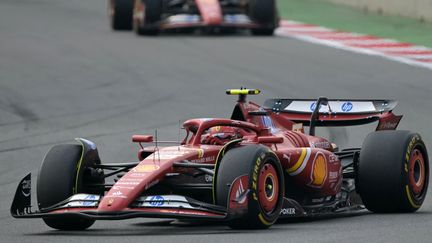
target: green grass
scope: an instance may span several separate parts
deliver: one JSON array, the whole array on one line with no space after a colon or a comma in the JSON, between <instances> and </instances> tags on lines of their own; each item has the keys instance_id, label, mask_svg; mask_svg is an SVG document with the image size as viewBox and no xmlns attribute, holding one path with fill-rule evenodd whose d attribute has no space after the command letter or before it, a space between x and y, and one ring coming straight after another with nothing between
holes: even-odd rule
<instances>
[{"instance_id":1,"label":"green grass","mask_svg":"<svg viewBox=\"0 0 432 243\"><path fill-rule=\"evenodd\" d=\"M392 16L384 16L372 13L368 13L362 10L334 4L326 2L323 0L279 0L278 4L282 18L286 19L295 20L311 24L314 24L340 30L374 35L385 38L390 38L405 42L432 47L432 23L423 23L417 20L407 18Z\"/></svg>"}]
</instances>

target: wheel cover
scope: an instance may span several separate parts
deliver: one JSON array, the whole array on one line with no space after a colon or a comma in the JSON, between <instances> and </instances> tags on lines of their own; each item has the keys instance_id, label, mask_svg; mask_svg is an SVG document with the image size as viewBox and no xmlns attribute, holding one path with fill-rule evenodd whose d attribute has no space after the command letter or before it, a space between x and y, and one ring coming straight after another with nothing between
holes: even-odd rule
<instances>
[{"instance_id":1,"label":"wheel cover","mask_svg":"<svg viewBox=\"0 0 432 243\"><path fill-rule=\"evenodd\" d=\"M278 175L273 165L266 163L261 169L259 173L258 189L259 195L259 202L262 208L266 213L270 213L274 210L276 206L278 201L279 185Z\"/></svg>"},{"instance_id":2,"label":"wheel cover","mask_svg":"<svg viewBox=\"0 0 432 243\"><path fill-rule=\"evenodd\" d=\"M409 163L409 184L415 197L417 197L421 196L425 185L426 176L425 161L421 152L419 149L414 149L412 153L411 152L411 157Z\"/></svg>"}]
</instances>

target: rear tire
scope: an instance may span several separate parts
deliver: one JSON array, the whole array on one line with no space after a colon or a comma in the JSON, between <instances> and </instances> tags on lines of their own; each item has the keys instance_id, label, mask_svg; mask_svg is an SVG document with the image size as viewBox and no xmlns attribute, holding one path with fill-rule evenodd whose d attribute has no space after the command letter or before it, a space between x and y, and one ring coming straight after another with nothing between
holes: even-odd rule
<instances>
[{"instance_id":1,"label":"rear tire","mask_svg":"<svg viewBox=\"0 0 432 243\"><path fill-rule=\"evenodd\" d=\"M274 34L274 30L278 27L278 23L279 19L278 15L277 10L276 0L250 0L249 7L249 15L251 19L261 25L261 28L251 29L251 34L258 36L270 36Z\"/></svg>"},{"instance_id":2,"label":"rear tire","mask_svg":"<svg viewBox=\"0 0 432 243\"><path fill-rule=\"evenodd\" d=\"M238 218L232 220L227 224L234 229L263 229L268 228L275 223L279 216L283 204L284 192L284 180L283 171L277 156L266 147L262 145L251 145L229 150L224 156L221 161L217 171L216 184L216 200L217 204L225 207L229 207L229 196L232 184L239 176L248 175L249 179L249 185L245 187L251 189L247 197L248 203L248 207L246 212Z\"/></svg>"},{"instance_id":3,"label":"rear tire","mask_svg":"<svg viewBox=\"0 0 432 243\"><path fill-rule=\"evenodd\" d=\"M161 20L161 16L163 11L163 2L160 0L136 0L134 9L135 15L141 17L135 17L133 21L133 26L134 32L138 35L144 35L153 36L158 35L160 31L157 23Z\"/></svg>"},{"instance_id":4,"label":"rear tire","mask_svg":"<svg viewBox=\"0 0 432 243\"><path fill-rule=\"evenodd\" d=\"M361 152L357 175L357 189L361 197L364 204L368 210L378 213L393 213L414 212L420 208L425 198L427 191L429 179L429 164L427 151L424 143L418 134L407 131L380 131L369 134L364 141Z\"/></svg>"},{"instance_id":5,"label":"rear tire","mask_svg":"<svg viewBox=\"0 0 432 243\"><path fill-rule=\"evenodd\" d=\"M134 0L110 0L109 5L110 16L111 28L114 30L132 30L133 10L133 8Z\"/></svg>"},{"instance_id":6,"label":"rear tire","mask_svg":"<svg viewBox=\"0 0 432 243\"><path fill-rule=\"evenodd\" d=\"M82 150L82 146L73 144L56 145L47 153L39 171L37 182L37 198L40 209L48 208L68 198L74 194L74 189L76 181L77 169L77 165L81 158ZM66 218L43 218L44 222L51 228L62 230L83 230L88 228L96 221L74 217L68 217ZM79 192L81 188L77 188L76 191Z\"/></svg>"}]
</instances>

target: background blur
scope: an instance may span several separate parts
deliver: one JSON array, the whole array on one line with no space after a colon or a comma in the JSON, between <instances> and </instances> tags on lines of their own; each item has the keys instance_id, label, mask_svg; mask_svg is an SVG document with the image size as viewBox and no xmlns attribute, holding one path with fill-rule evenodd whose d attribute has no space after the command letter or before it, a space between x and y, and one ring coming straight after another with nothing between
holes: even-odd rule
<instances>
[{"instance_id":1,"label":"background blur","mask_svg":"<svg viewBox=\"0 0 432 243\"><path fill-rule=\"evenodd\" d=\"M1 242L139 242L333 242L338 241L361 242L430 242L428 234L432 225L432 204L429 196L419 213L406 215L373 215L279 224L266 231L234 231L219 225L189 226L171 225L165 220L146 219L112 222L98 222L87 232L60 232L51 230L40 220L14 220L8 212L18 182L28 171L32 171L35 180L39 166L47 150L56 143L73 142L74 137L83 137L94 141L98 146L103 162L135 161L137 146L131 143L131 134L152 134L157 129L160 138L177 139L179 120L197 117L229 117L236 98L225 96L224 89L243 87L262 89L262 95L248 98L260 104L269 97L311 98L326 96L332 98L386 98L400 100L395 113L405 115L399 128L420 132L432 152L432 130L430 126L432 99L431 70L395 62L378 57L357 54L284 37L255 37L242 33L235 35L163 35L156 37L138 37L128 32L112 32L108 25L107 0L0 0L0 200ZM417 20L422 16L425 21L429 18L426 14L412 15L408 7L402 7L407 13L392 10L401 2L414 6L418 1L388 1L379 8L371 5L382 1L343 1L347 4L352 2L358 9L315 0L279 0L281 17L286 19L368 34L431 46L432 24ZM341 147L360 146L363 138L372 127L361 127L353 129L321 129L321 134L335 139ZM430 1L428 7L420 7L430 13ZM413 18L401 18L402 14Z\"/></svg>"}]
</instances>

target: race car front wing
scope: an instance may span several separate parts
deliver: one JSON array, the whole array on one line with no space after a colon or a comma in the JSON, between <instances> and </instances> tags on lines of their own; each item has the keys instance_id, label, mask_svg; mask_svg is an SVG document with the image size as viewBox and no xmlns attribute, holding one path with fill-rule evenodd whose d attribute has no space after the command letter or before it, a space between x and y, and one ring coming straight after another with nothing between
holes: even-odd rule
<instances>
[{"instance_id":1,"label":"race car front wing","mask_svg":"<svg viewBox=\"0 0 432 243\"><path fill-rule=\"evenodd\" d=\"M51 207L32 212L31 207L31 175L30 173L22 179L16 191L11 208L11 215L15 218L52 218L70 216L99 220L116 220L136 218L140 217L157 218L201 219L212 220L226 220L228 215L224 207L198 201L184 196L174 195L163 195L143 196L136 199L130 206L121 211L104 211L98 210L98 206L102 197L103 196L91 194L76 194L61 202Z\"/></svg>"}]
</instances>

